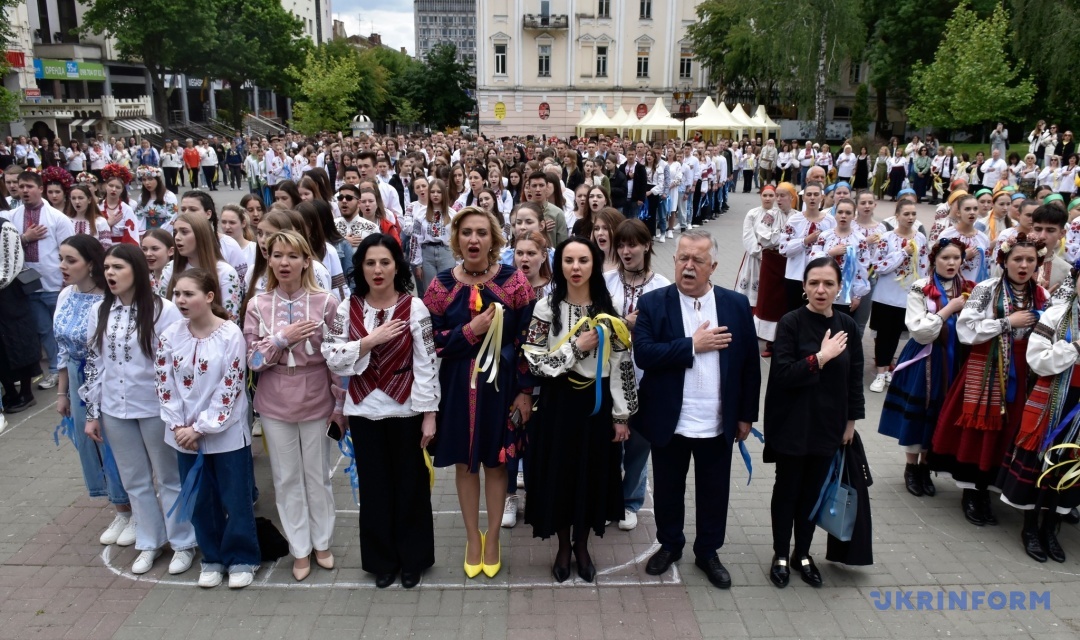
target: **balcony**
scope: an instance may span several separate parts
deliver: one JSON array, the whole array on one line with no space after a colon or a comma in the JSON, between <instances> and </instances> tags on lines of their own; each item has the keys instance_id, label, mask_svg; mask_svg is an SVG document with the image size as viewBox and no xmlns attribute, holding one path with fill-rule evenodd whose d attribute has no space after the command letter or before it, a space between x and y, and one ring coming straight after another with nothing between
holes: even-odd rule
<instances>
[{"instance_id":1,"label":"balcony","mask_svg":"<svg viewBox=\"0 0 1080 640\"><path fill-rule=\"evenodd\" d=\"M525 14L523 18L523 28L527 30L559 30L568 29L569 25L569 16L566 14L557 15L553 14L546 15L540 14Z\"/></svg>"}]
</instances>

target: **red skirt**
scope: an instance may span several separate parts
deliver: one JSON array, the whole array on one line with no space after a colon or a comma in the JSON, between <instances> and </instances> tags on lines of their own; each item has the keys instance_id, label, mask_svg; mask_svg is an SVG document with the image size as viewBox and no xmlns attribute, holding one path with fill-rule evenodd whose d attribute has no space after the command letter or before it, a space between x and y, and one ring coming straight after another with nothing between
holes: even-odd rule
<instances>
[{"instance_id":1,"label":"red skirt","mask_svg":"<svg viewBox=\"0 0 1080 640\"><path fill-rule=\"evenodd\" d=\"M932 444L931 469L952 473L955 480L963 482L980 480L977 476L987 473L991 481L996 480L998 469L1002 466L1007 449L1013 444L1021 423L1027 398L1028 365L1026 359L1027 339L1015 339L1012 346L1011 361L1015 364L1017 389L1015 399L1005 404L1006 412L1005 420L1001 429L993 430L978 428L965 424L962 417L965 391L964 384L968 367L972 366L970 360L966 363L948 392L940 413Z\"/></svg>"},{"instance_id":2,"label":"red skirt","mask_svg":"<svg viewBox=\"0 0 1080 640\"><path fill-rule=\"evenodd\" d=\"M755 316L761 320L772 322L778 322L788 310L786 296L785 282L786 260L778 251L770 249L764 249L761 255L761 267L759 279L757 304L755 310Z\"/></svg>"}]
</instances>

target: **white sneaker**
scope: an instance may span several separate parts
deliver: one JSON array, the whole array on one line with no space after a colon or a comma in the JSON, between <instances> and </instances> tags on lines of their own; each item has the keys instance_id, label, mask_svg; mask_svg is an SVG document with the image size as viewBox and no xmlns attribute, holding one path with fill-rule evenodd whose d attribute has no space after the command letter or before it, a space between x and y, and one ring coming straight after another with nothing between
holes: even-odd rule
<instances>
[{"instance_id":1,"label":"white sneaker","mask_svg":"<svg viewBox=\"0 0 1080 640\"><path fill-rule=\"evenodd\" d=\"M212 588L221 584L222 580L222 573L218 571L201 571L198 580L198 586L204 588Z\"/></svg>"},{"instance_id":2,"label":"white sneaker","mask_svg":"<svg viewBox=\"0 0 1080 640\"><path fill-rule=\"evenodd\" d=\"M4 414L0 412L0 433L4 432L8 426L8 422Z\"/></svg>"},{"instance_id":3,"label":"white sneaker","mask_svg":"<svg viewBox=\"0 0 1080 640\"><path fill-rule=\"evenodd\" d=\"M39 389L44 390L50 389L56 387L58 382L58 373L50 373L43 376L41 380L37 385Z\"/></svg>"},{"instance_id":4,"label":"white sneaker","mask_svg":"<svg viewBox=\"0 0 1080 640\"><path fill-rule=\"evenodd\" d=\"M259 437L263 436L263 427L261 421L261 417L257 416L253 419L252 428L252 437Z\"/></svg>"},{"instance_id":5,"label":"white sneaker","mask_svg":"<svg viewBox=\"0 0 1080 640\"><path fill-rule=\"evenodd\" d=\"M883 392L886 386L886 379L885 374L877 374L872 382L869 387L869 390L876 393L880 393Z\"/></svg>"},{"instance_id":6,"label":"white sneaker","mask_svg":"<svg viewBox=\"0 0 1080 640\"><path fill-rule=\"evenodd\" d=\"M183 550L175 551L168 570L169 574L174 575L180 574L185 572L191 567L195 554L194 549Z\"/></svg>"},{"instance_id":7,"label":"white sneaker","mask_svg":"<svg viewBox=\"0 0 1080 640\"><path fill-rule=\"evenodd\" d=\"M127 525L125 527L118 537L115 543L119 546L130 546L135 543L137 534L137 527L136 522L133 517L129 517Z\"/></svg>"},{"instance_id":8,"label":"white sneaker","mask_svg":"<svg viewBox=\"0 0 1080 640\"><path fill-rule=\"evenodd\" d=\"M885 376L885 382L888 386L889 385L891 384L893 375L892 371L889 371L884 374Z\"/></svg>"},{"instance_id":9,"label":"white sneaker","mask_svg":"<svg viewBox=\"0 0 1080 640\"><path fill-rule=\"evenodd\" d=\"M517 522L517 517L519 508L518 503L518 497L515 495L509 495L506 500L504 510L501 526L505 528L512 528L516 526Z\"/></svg>"},{"instance_id":10,"label":"white sneaker","mask_svg":"<svg viewBox=\"0 0 1080 640\"><path fill-rule=\"evenodd\" d=\"M525 483L523 473L522 471L518 471L516 479L516 484L517 488L521 489L525 488Z\"/></svg>"},{"instance_id":11,"label":"white sneaker","mask_svg":"<svg viewBox=\"0 0 1080 640\"><path fill-rule=\"evenodd\" d=\"M656 240L658 243L665 243L665 236L663 235L661 235L657 237Z\"/></svg>"},{"instance_id":12,"label":"white sneaker","mask_svg":"<svg viewBox=\"0 0 1080 640\"><path fill-rule=\"evenodd\" d=\"M112 522L102 534L99 539L100 543L104 545L108 545L115 544L124 530L129 526L131 518L129 514L123 514L117 513Z\"/></svg>"},{"instance_id":13,"label":"white sneaker","mask_svg":"<svg viewBox=\"0 0 1080 640\"><path fill-rule=\"evenodd\" d=\"M131 570L133 574L139 575L147 573L152 567L155 560L162 555L162 549L156 549L154 550L141 552L133 564Z\"/></svg>"},{"instance_id":14,"label":"white sneaker","mask_svg":"<svg viewBox=\"0 0 1080 640\"><path fill-rule=\"evenodd\" d=\"M637 513L629 510L625 510L623 519L619 522L618 526L619 530L628 531L635 529L638 523Z\"/></svg>"},{"instance_id":15,"label":"white sneaker","mask_svg":"<svg viewBox=\"0 0 1080 640\"><path fill-rule=\"evenodd\" d=\"M668 230L667 235L666 237L669 239L673 239L674 237L673 231L672 230Z\"/></svg>"},{"instance_id":16,"label":"white sneaker","mask_svg":"<svg viewBox=\"0 0 1080 640\"><path fill-rule=\"evenodd\" d=\"M690 223L687 223L686 228L686 230L692 230L694 227L694 225Z\"/></svg>"},{"instance_id":17,"label":"white sneaker","mask_svg":"<svg viewBox=\"0 0 1080 640\"><path fill-rule=\"evenodd\" d=\"M229 589L238 589L243 588L251 584L254 578L254 572L243 571L242 572L230 573L229 578Z\"/></svg>"}]
</instances>

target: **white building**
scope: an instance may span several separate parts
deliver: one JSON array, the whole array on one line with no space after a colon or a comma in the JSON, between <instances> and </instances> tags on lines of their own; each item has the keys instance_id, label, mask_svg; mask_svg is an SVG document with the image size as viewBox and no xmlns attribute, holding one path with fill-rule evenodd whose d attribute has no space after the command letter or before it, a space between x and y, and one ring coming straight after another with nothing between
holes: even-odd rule
<instances>
[{"instance_id":1,"label":"white building","mask_svg":"<svg viewBox=\"0 0 1080 640\"><path fill-rule=\"evenodd\" d=\"M304 35L316 45L333 40L333 20L331 16L331 0L281 0L282 7L300 19L304 25Z\"/></svg>"},{"instance_id":2,"label":"white building","mask_svg":"<svg viewBox=\"0 0 1080 640\"><path fill-rule=\"evenodd\" d=\"M671 103L675 91L693 91L695 107L709 93L707 73L695 59L685 28L696 21L695 8L699 0L478 0L477 59L478 102L481 132L491 136L532 134L564 137L570 135L586 111L601 105L610 117L622 106L628 113L652 106L657 97L663 97L670 111L678 111Z\"/></svg>"},{"instance_id":3,"label":"white building","mask_svg":"<svg viewBox=\"0 0 1080 640\"><path fill-rule=\"evenodd\" d=\"M456 45L457 51L457 61L472 66L477 55L477 0L414 0L414 21L416 48L416 58L424 60L431 49L440 44L447 43Z\"/></svg>"}]
</instances>

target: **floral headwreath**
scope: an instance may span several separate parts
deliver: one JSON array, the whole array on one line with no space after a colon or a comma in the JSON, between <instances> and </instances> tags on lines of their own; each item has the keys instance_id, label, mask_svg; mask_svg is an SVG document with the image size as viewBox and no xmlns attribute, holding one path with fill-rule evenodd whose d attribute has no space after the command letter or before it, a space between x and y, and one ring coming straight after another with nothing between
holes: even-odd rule
<instances>
[{"instance_id":1,"label":"floral headwreath","mask_svg":"<svg viewBox=\"0 0 1080 640\"><path fill-rule=\"evenodd\" d=\"M999 244L998 249L999 253L1007 256L1014 247L1018 245L1027 246L1036 246L1034 242L1029 241L1021 242L1014 241L1010 243L1009 240L1004 240ZM1048 253L1048 249L1044 245L1041 249L1037 249L1037 257L1044 258Z\"/></svg>"},{"instance_id":2,"label":"floral headwreath","mask_svg":"<svg viewBox=\"0 0 1080 640\"><path fill-rule=\"evenodd\" d=\"M98 178L93 174L86 171L82 171L76 176L76 180L78 184L89 185L93 185L98 183Z\"/></svg>"},{"instance_id":3,"label":"floral headwreath","mask_svg":"<svg viewBox=\"0 0 1080 640\"><path fill-rule=\"evenodd\" d=\"M49 166L41 174L42 179L44 184L55 183L60 185L66 195L74 184L74 179L71 173L62 167L56 166Z\"/></svg>"},{"instance_id":4,"label":"floral headwreath","mask_svg":"<svg viewBox=\"0 0 1080 640\"><path fill-rule=\"evenodd\" d=\"M159 167L148 165L142 165L137 168L136 174L139 180L152 177L153 178L160 178L163 176L163 172Z\"/></svg>"},{"instance_id":5,"label":"floral headwreath","mask_svg":"<svg viewBox=\"0 0 1080 640\"><path fill-rule=\"evenodd\" d=\"M105 183L115 178L119 178L126 187L132 181L133 176L130 170L122 165L115 163L111 163L104 166L101 171L102 179Z\"/></svg>"}]
</instances>

